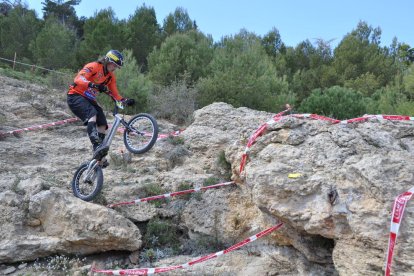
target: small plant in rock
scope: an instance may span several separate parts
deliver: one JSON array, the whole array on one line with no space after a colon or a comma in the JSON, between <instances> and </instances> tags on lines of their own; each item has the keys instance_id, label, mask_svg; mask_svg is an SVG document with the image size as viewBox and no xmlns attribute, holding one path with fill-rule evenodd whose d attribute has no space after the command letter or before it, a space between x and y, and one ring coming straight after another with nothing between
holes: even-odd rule
<instances>
[{"instance_id":1,"label":"small plant in rock","mask_svg":"<svg viewBox=\"0 0 414 276\"><path fill-rule=\"evenodd\" d=\"M181 183L178 187L178 191L187 190L192 189L193 188L190 182L185 182ZM189 193L187 194L186 194L178 196L178 198L185 199L185 200L189 200L191 198L191 194Z\"/></svg>"},{"instance_id":2,"label":"small plant in rock","mask_svg":"<svg viewBox=\"0 0 414 276\"><path fill-rule=\"evenodd\" d=\"M221 181L216 177L210 177L208 178L203 181L203 185L204 187L209 186L216 184L217 184Z\"/></svg>"},{"instance_id":3,"label":"small plant in rock","mask_svg":"<svg viewBox=\"0 0 414 276\"><path fill-rule=\"evenodd\" d=\"M69 274L74 268L78 268L84 265L86 260L85 258L82 259L78 257L73 257L62 255L57 255L55 256L48 257L44 259L37 259L34 263L33 267L36 272L47 272L47 275L59 275L59 272L65 273L62 275L71 275Z\"/></svg>"},{"instance_id":4,"label":"small plant in rock","mask_svg":"<svg viewBox=\"0 0 414 276\"><path fill-rule=\"evenodd\" d=\"M19 184L21 180L21 179L18 175L11 185L10 190L17 194L19 193L18 183Z\"/></svg>"},{"instance_id":5,"label":"small plant in rock","mask_svg":"<svg viewBox=\"0 0 414 276\"><path fill-rule=\"evenodd\" d=\"M173 168L178 165L181 165L183 162L184 157L189 155L190 153L184 146L180 145L175 147L174 146L173 150L167 152L166 154L166 158L171 166Z\"/></svg>"},{"instance_id":6,"label":"small plant in rock","mask_svg":"<svg viewBox=\"0 0 414 276\"><path fill-rule=\"evenodd\" d=\"M220 174L224 176L228 179L232 178L231 177L231 165L226 159L224 150L221 150L219 153L217 160L217 163L220 169Z\"/></svg>"},{"instance_id":7,"label":"small plant in rock","mask_svg":"<svg viewBox=\"0 0 414 276\"><path fill-rule=\"evenodd\" d=\"M166 220L162 220L158 218L154 218L149 221L147 225L146 232L143 239L144 243L149 247L155 247L159 246L170 247L178 250L179 244L179 232L176 226L170 222Z\"/></svg>"},{"instance_id":8,"label":"small plant in rock","mask_svg":"<svg viewBox=\"0 0 414 276\"><path fill-rule=\"evenodd\" d=\"M148 183L143 187L144 193L144 197L149 197L157 195L163 194L166 192L164 188L162 188L159 184L155 183ZM163 200L153 200L148 202L152 204L157 208L162 206L163 202Z\"/></svg>"},{"instance_id":9,"label":"small plant in rock","mask_svg":"<svg viewBox=\"0 0 414 276\"><path fill-rule=\"evenodd\" d=\"M145 263L149 263L151 265L152 263L164 258L171 256L171 251L170 253L168 249L164 250L162 250L158 248L155 249L151 248L147 248L142 251L139 256L139 260L141 264Z\"/></svg>"},{"instance_id":10,"label":"small plant in rock","mask_svg":"<svg viewBox=\"0 0 414 276\"><path fill-rule=\"evenodd\" d=\"M175 136L169 135L171 136L168 136L167 140L170 144L175 145L184 145L185 140L184 139L183 137Z\"/></svg>"},{"instance_id":11,"label":"small plant in rock","mask_svg":"<svg viewBox=\"0 0 414 276\"><path fill-rule=\"evenodd\" d=\"M150 248L146 249L145 249L140 253L139 257L139 261L142 263L148 263L152 264L153 262L157 261L156 251L154 249Z\"/></svg>"}]
</instances>

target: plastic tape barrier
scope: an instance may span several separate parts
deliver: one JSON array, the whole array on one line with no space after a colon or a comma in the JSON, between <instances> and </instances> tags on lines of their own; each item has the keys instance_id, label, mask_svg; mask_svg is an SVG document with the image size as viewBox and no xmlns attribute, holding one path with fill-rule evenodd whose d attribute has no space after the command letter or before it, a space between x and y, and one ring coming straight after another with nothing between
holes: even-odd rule
<instances>
[{"instance_id":1,"label":"plastic tape barrier","mask_svg":"<svg viewBox=\"0 0 414 276\"><path fill-rule=\"evenodd\" d=\"M395 199L392 212L389 238L388 247L386 258L385 269L385 276L389 276L391 272L391 267L394 250L395 245L399 229L407 202L410 200L414 192L414 186L410 190L401 194Z\"/></svg>"},{"instance_id":2,"label":"plastic tape barrier","mask_svg":"<svg viewBox=\"0 0 414 276\"><path fill-rule=\"evenodd\" d=\"M0 136L13 135L18 133L22 133L22 132L35 130L42 129L54 126L61 125L78 121L80 120L77 118L69 118L71 119L67 119L51 123L44 124L40 125L37 125L25 128L15 130L6 132L0 132Z\"/></svg>"},{"instance_id":3,"label":"plastic tape barrier","mask_svg":"<svg viewBox=\"0 0 414 276\"><path fill-rule=\"evenodd\" d=\"M196 264L221 256L237 249L271 233L279 229L283 226L283 222L273 226L246 239L224 250L201 257L181 265L167 267L149 268L128 269L118 270L99 270L92 266L92 272L96 273L100 273L110 275L147 275L170 271L178 269L184 269Z\"/></svg>"},{"instance_id":4,"label":"plastic tape barrier","mask_svg":"<svg viewBox=\"0 0 414 276\"><path fill-rule=\"evenodd\" d=\"M122 202L114 204L111 204L106 207L111 208L124 205L130 205L137 204L142 202L155 200L162 199L170 197L182 195L195 192L202 191L215 188L221 187L233 184L235 183L232 181L230 182L226 182L204 187L185 190L159 195L138 199L132 201Z\"/></svg>"}]
</instances>

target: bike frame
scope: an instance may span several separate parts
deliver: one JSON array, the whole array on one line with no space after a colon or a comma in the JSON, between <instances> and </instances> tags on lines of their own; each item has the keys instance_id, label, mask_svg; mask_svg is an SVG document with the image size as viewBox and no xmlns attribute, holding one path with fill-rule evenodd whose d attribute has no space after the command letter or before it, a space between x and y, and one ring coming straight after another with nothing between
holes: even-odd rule
<instances>
[{"instance_id":1,"label":"bike frame","mask_svg":"<svg viewBox=\"0 0 414 276\"><path fill-rule=\"evenodd\" d=\"M110 146L118 128L120 124L124 125L125 128L129 130L129 128L123 117L119 114L118 113L119 106L115 103L115 105L113 113L115 119L114 120L113 124L110 129L108 135L107 134L102 144L102 145L106 146ZM98 161L96 159L92 159L89 163L88 168L86 172L84 177L84 181L92 181L94 180L90 178L94 176L93 172L96 166L100 165Z\"/></svg>"}]
</instances>

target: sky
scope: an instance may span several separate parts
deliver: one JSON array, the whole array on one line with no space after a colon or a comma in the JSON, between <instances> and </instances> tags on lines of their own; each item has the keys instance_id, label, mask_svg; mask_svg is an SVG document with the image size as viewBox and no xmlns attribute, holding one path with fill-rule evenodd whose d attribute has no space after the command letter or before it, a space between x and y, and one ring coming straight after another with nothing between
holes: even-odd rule
<instances>
[{"instance_id":1,"label":"sky","mask_svg":"<svg viewBox=\"0 0 414 276\"><path fill-rule=\"evenodd\" d=\"M313 43L320 39L327 41L332 40L331 46L335 47L343 38L347 34L357 27L358 22L363 21L374 28L380 27L382 31L381 40L381 46L390 46L394 37L397 37L398 41L406 43L414 48L414 29L413 22L414 0L318 0L312 1L304 0L215 0L83 0L75 8L78 17L91 17L97 12L108 7L112 7L118 19L127 19L134 14L135 10L143 5L154 8L158 23L162 26L163 20L178 7L184 8L192 20L195 20L199 30L205 34L210 34L216 42L225 36L231 36L237 34L243 28L258 35L263 36L274 28L278 30L285 45L294 46L307 39ZM25 0L29 8L36 10L39 18L43 17L41 0Z\"/></svg>"}]
</instances>

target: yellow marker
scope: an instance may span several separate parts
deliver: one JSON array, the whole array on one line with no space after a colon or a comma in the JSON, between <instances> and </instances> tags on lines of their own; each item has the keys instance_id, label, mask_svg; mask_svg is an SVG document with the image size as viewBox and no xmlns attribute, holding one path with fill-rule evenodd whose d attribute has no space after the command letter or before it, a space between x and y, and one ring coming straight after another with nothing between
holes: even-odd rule
<instances>
[{"instance_id":1,"label":"yellow marker","mask_svg":"<svg viewBox=\"0 0 414 276\"><path fill-rule=\"evenodd\" d=\"M297 178L302 176L302 174L298 173L292 173L287 175L289 176L287 177L292 178Z\"/></svg>"}]
</instances>

